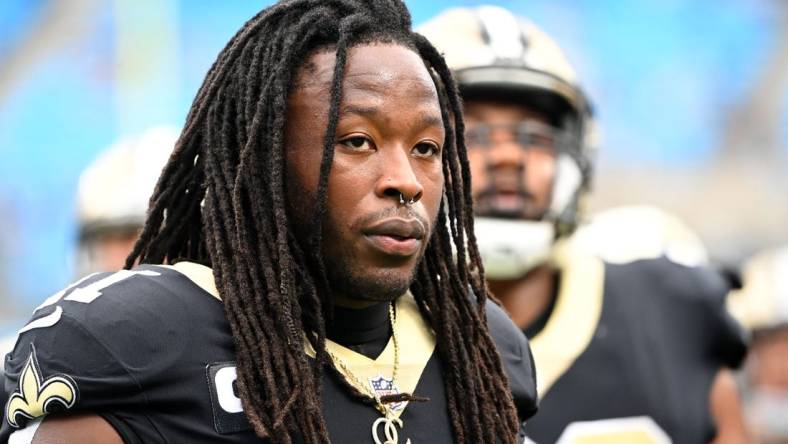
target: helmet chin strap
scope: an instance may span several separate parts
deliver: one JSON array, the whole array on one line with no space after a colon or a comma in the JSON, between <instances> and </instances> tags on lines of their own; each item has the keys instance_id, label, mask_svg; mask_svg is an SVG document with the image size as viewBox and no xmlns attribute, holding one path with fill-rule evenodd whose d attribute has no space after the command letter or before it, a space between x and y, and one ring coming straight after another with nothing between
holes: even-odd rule
<instances>
[{"instance_id":1,"label":"helmet chin strap","mask_svg":"<svg viewBox=\"0 0 788 444\"><path fill-rule=\"evenodd\" d=\"M550 206L545 216L540 220L516 220L488 217L476 217L474 225L477 243L484 266L486 277L491 280L509 280L523 277L531 270L551 260L557 236L556 221L566 210L579 188L582 180L580 170L575 161L568 154L560 154L556 159L556 176L554 180Z\"/></svg>"},{"instance_id":2,"label":"helmet chin strap","mask_svg":"<svg viewBox=\"0 0 788 444\"><path fill-rule=\"evenodd\" d=\"M552 222L546 221L511 220L494 218L476 217L474 223L474 229L478 246L484 266L486 277L491 280L503 280L516 279L522 277L534 268L546 262L550 259L555 239L555 229Z\"/></svg>"}]
</instances>

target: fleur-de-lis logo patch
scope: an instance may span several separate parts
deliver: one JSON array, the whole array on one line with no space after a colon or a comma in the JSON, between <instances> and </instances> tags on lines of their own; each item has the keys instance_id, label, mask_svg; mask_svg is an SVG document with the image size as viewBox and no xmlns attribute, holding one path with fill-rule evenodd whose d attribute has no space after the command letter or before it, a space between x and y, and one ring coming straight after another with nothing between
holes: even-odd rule
<instances>
[{"instance_id":1,"label":"fleur-de-lis logo patch","mask_svg":"<svg viewBox=\"0 0 788 444\"><path fill-rule=\"evenodd\" d=\"M75 405L78 393L76 383L68 376L60 374L44 379L36 356L35 348L31 343L31 352L20 375L18 389L10 397L6 405L6 417L9 424L16 428L23 426L25 420L30 420L52 412L69 409Z\"/></svg>"}]
</instances>

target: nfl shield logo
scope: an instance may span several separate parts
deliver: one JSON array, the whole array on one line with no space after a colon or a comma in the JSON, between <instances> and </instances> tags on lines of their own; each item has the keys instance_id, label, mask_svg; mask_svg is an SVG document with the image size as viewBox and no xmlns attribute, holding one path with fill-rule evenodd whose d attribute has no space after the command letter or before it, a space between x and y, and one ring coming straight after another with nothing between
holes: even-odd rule
<instances>
[{"instance_id":1,"label":"nfl shield logo","mask_svg":"<svg viewBox=\"0 0 788 444\"><path fill-rule=\"evenodd\" d=\"M381 375L376 376L378 377L369 378L369 382L372 388L379 397L387 395L392 395L400 393L398 389L394 384L393 379L388 379ZM396 403L390 403L386 405L392 410L390 411L397 411L403 409L405 405L405 402L398 402Z\"/></svg>"}]
</instances>

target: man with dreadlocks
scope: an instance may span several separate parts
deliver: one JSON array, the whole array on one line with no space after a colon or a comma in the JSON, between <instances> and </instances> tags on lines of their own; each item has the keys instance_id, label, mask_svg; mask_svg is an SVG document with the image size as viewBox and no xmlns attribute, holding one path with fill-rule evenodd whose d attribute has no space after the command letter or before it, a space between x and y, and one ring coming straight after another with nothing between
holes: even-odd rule
<instances>
[{"instance_id":1,"label":"man with dreadlocks","mask_svg":"<svg viewBox=\"0 0 788 444\"><path fill-rule=\"evenodd\" d=\"M248 21L219 55L197 95L174 152L154 191L145 227L122 272L91 275L46 300L35 312L6 362L8 402L5 407L0 441L47 443L189 442L234 443L516 443L521 422L535 412L535 381L528 343L498 306L488 302L473 232L469 169L463 138L462 115L455 85L443 59L425 39L411 31L409 14L401 1L295 0L279 2Z\"/></svg>"}]
</instances>

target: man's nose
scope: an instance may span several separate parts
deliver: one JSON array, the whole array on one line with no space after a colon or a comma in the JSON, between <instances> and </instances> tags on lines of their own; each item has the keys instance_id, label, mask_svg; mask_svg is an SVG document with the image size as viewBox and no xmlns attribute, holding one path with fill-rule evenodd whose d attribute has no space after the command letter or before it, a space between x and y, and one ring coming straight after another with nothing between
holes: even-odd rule
<instances>
[{"instance_id":1,"label":"man's nose","mask_svg":"<svg viewBox=\"0 0 788 444\"><path fill-rule=\"evenodd\" d=\"M487 156L486 156L488 167L515 168L521 168L524 166L526 149L512 132L499 129L497 129L491 132L487 148Z\"/></svg>"},{"instance_id":2,"label":"man's nose","mask_svg":"<svg viewBox=\"0 0 788 444\"><path fill-rule=\"evenodd\" d=\"M381 169L382 173L376 187L376 194L382 198L391 198L398 202L400 201L400 197L406 201L416 202L422 197L423 191L423 187L417 176L416 172L413 167L412 160L407 151L401 148L392 149L385 155Z\"/></svg>"}]
</instances>

